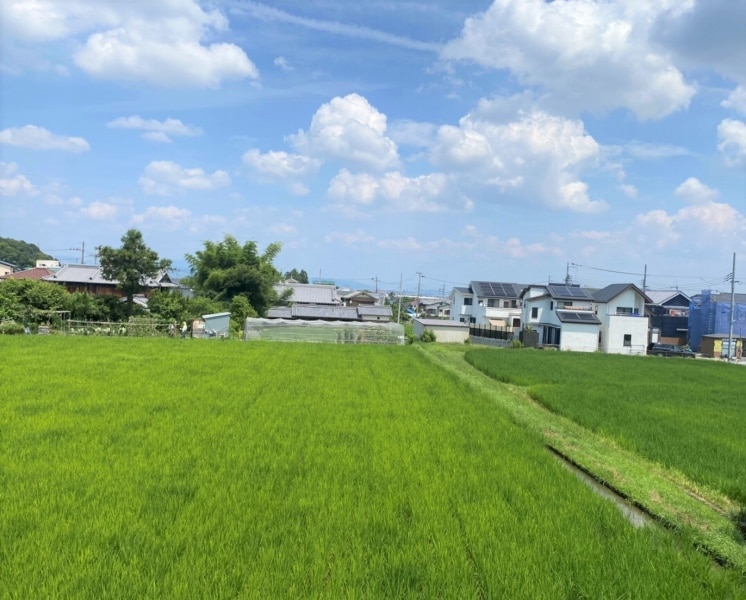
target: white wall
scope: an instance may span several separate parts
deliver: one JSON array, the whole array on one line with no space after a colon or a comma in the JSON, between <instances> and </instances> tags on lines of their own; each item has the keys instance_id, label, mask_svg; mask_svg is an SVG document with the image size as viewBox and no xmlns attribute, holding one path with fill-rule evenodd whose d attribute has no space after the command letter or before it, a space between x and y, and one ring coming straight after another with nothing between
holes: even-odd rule
<instances>
[{"instance_id":1,"label":"white wall","mask_svg":"<svg viewBox=\"0 0 746 600\"><path fill-rule=\"evenodd\" d=\"M594 352L598 350L598 330L596 326L570 323L563 323L560 340L560 350L565 351L588 352Z\"/></svg>"},{"instance_id":2,"label":"white wall","mask_svg":"<svg viewBox=\"0 0 746 600\"><path fill-rule=\"evenodd\" d=\"M469 328L467 323L462 326L444 325L437 325L430 323L424 323L418 319L414 319L413 324L413 332L415 336L420 337L423 333L425 329L433 331L436 337L436 342L441 343L463 343L469 336Z\"/></svg>"}]
</instances>

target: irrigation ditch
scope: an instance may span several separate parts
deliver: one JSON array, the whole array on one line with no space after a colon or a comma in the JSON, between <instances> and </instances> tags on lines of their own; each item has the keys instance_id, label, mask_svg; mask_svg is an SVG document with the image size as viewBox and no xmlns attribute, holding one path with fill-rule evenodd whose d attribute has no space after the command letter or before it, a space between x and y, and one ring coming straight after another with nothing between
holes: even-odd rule
<instances>
[{"instance_id":1,"label":"irrigation ditch","mask_svg":"<svg viewBox=\"0 0 746 600\"><path fill-rule=\"evenodd\" d=\"M657 523L697 548L719 565L733 568L746 576L746 549L741 521L746 521L744 510L724 495L688 480L683 474L664 467L622 448L612 440L601 436L562 416L548 410L532 399L525 388L494 380L464 360L464 349L431 344L416 346L428 359L457 378L472 390L486 394L509 414L515 423L540 434L548 450L584 483L616 505L633 525Z\"/></svg>"}]
</instances>

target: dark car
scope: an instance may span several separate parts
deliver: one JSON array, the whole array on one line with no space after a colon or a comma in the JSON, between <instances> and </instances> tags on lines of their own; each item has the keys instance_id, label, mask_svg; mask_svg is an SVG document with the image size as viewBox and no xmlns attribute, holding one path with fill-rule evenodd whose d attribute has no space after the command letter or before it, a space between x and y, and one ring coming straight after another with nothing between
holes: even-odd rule
<instances>
[{"instance_id":1,"label":"dark car","mask_svg":"<svg viewBox=\"0 0 746 600\"><path fill-rule=\"evenodd\" d=\"M691 350L688 346L681 346L670 344L652 344L648 350L648 354L655 356L674 357L684 357L695 358L697 354Z\"/></svg>"}]
</instances>

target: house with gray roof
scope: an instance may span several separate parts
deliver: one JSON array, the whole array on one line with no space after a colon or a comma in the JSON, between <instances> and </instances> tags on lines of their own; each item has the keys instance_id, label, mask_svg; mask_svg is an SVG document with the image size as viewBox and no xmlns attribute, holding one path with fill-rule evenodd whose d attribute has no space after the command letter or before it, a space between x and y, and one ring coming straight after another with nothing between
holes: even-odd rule
<instances>
[{"instance_id":1,"label":"house with gray roof","mask_svg":"<svg viewBox=\"0 0 746 600\"><path fill-rule=\"evenodd\" d=\"M539 345L572 351L629 354L645 354L648 341L648 321L643 310L648 297L634 284L613 284L601 289L591 289L573 285L551 283L546 285L530 285L522 293L522 320L524 326L537 332Z\"/></svg>"},{"instance_id":2,"label":"house with gray roof","mask_svg":"<svg viewBox=\"0 0 746 600\"><path fill-rule=\"evenodd\" d=\"M651 342L684 345L689 342L688 327L688 320L691 300L688 295L678 290L647 290L646 294L650 300L645 308L649 321L651 333Z\"/></svg>"},{"instance_id":3,"label":"house with gray roof","mask_svg":"<svg viewBox=\"0 0 746 600\"><path fill-rule=\"evenodd\" d=\"M120 297L124 296L123 291L119 289L117 280L111 280L104 277L100 266L94 265L65 265L57 271L43 278L41 280L64 285L70 293L81 292L93 295L108 295ZM157 289L169 289L178 288L176 284L172 283L166 271L161 271L154 277L143 278L140 283L146 291Z\"/></svg>"}]
</instances>

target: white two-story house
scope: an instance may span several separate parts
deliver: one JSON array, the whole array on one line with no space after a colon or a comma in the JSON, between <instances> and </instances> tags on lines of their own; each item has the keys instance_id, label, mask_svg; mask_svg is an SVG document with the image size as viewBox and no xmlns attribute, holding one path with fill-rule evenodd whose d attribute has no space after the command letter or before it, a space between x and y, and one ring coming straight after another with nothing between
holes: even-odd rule
<instances>
[{"instance_id":1,"label":"white two-story house","mask_svg":"<svg viewBox=\"0 0 746 600\"><path fill-rule=\"evenodd\" d=\"M560 350L591 352L598 350L598 333L601 322L594 310L593 297L587 289L575 285L550 284L528 286L521 295L522 305L522 319L523 327L537 332L539 346L554 347Z\"/></svg>"},{"instance_id":2,"label":"white two-story house","mask_svg":"<svg viewBox=\"0 0 746 600\"><path fill-rule=\"evenodd\" d=\"M520 293L525 286L521 284L496 282L471 281L468 287L454 287L450 295L451 305L451 319L480 326L504 328L508 330L518 330L521 326L521 312Z\"/></svg>"},{"instance_id":3,"label":"white two-story house","mask_svg":"<svg viewBox=\"0 0 746 600\"><path fill-rule=\"evenodd\" d=\"M598 351L621 354L645 354L648 337L648 320L644 312L645 303L649 300L635 284L613 284L599 290L593 290L575 285L550 284L528 286L522 296L523 310L522 317L524 326L537 332L539 345L573 351L591 352Z\"/></svg>"},{"instance_id":4,"label":"white two-story house","mask_svg":"<svg viewBox=\"0 0 746 600\"><path fill-rule=\"evenodd\" d=\"M649 320L645 313L645 305L652 301L635 284L612 284L592 293L596 313L600 320L598 346L600 351L607 353L638 355L645 355L648 342Z\"/></svg>"}]
</instances>

